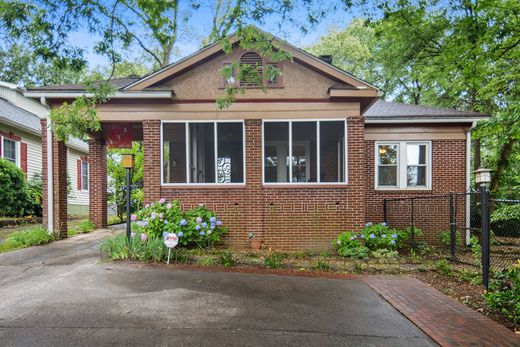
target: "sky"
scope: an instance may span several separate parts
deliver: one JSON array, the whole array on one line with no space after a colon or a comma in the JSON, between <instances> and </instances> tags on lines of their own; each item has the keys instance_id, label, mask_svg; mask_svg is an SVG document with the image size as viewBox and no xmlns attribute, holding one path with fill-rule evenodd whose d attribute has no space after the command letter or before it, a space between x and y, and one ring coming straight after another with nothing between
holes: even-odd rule
<instances>
[{"instance_id":1,"label":"sky","mask_svg":"<svg viewBox=\"0 0 520 347\"><path fill-rule=\"evenodd\" d=\"M355 14L339 10L328 16L308 32L304 33L292 23L285 22L279 29L280 16L274 15L266 20L266 23L253 23L258 27L295 45L303 48L309 46L318 41L320 37L326 34L329 29L334 28L342 29L348 26ZM179 16L188 18L188 19L182 31L176 45L177 52L172 58L173 62L196 51L200 48L201 42L208 34L211 28L211 23L212 13L210 7L202 7L194 13L189 9L182 9ZM81 30L71 34L69 39L71 43L84 49L86 53L86 58L89 64L89 69L94 69L108 64L106 58L98 55L93 52L93 47L99 38L90 33L86 30ZM126 55L130 60L138 57L141 51L138 47L132 47ZM294 18L305 18L306 12L303 10L295 9Z\"/></svg>"}]
</instances>

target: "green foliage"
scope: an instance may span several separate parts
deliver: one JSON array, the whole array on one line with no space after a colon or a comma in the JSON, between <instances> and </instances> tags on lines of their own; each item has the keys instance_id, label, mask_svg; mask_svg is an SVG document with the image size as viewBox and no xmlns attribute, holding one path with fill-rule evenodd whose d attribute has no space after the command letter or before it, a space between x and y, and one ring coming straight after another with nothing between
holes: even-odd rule
<instances>
[{"instance_id":1,"label":"green foliage","mask_svg":"<svg viewBox=\"0 0 520 347\"><path fill-rule=\"evenodd\" d=\"M213 266L215 265L215 261L212 256L204 256L199 260L199 264L203 266Z\"/></svg>"},{"instance_id":2,"label":"green foliage","mask_svg":"<svg viewBox=\"0 0 520 347\"><path fill-rule=\"evenodd\" d=\"M451 234L450 230L445 230L447 231L442 231L439 235L439 239L442 245L447 246L445 247L450 247L451 243ZM455 245L458 246L462 245L462 241L459 233L456 232L455 235Z\"/></svg>"},{"instance_id":3,"label":"green foliage","mask_svg":"<svg viewBox=\"0 0 520 347\"><path fill-rule=\"evenodd\" d=\"M453 269L451 264L445 259L441 259L441 260L436 261L435 266L436 271L441 274L447 276L451 276L453 273Z\"/></svg>"},{"instance_id":4,"label":"green foliage","mask_svg":"<svg viewBox=\"0 0 520 347\"><path fill-rule=\"evenodd\" d=\"M231 252L226 250L219 254L219 264L225 267L231 267L235 265L235 260L232 253Z\"/></svg>"},{"instance_id":5,"label":"green foliage","mask_svg":"<svg viewBox=\"0 0 520 347\"><path fill-rule=\"evenodd\" d=\"M316 264L314 265L314 269L321 271L330 271L331 268L329 262L326 260L317 260Z\"/></svg>"},{"instance_id":6,"label":"green foliage","mask_svg":"<svg viewBox=\"0 0 520 347\"><path fill-rule=\"evenodd\" d=\"M333 243L337 251L338 255L345 257L355 258L360 259L368 259L368 248L361 243L357 233L348 231L340 234Z\"/></svg>"},{"instance_id":7,"label":"green foliage","mask_svg":"<svg viewBox=\"0 0 520 347\"><path fill-rule=\"evenodd\" d=\"M377 224L367 223L361 232L360 236L365 242L365 244L370 250L385 249L391 250L400 249L404 246L404 242L411 236L411 227L404 230L394 229L389 228L385 223ZM418 236L422 233L420 229L416 228L414 230L415 235Z\"/></svg>"},{"instance_id":8,"label":"green foliage","mask_svg":"<svg viewBox=\"0 0 520 347\"><path fill-rule=\"evenodd\" d=\"M5 216L16 217L41 213L41 194L38 190L37 183L28 184L23 173L16 165L5 159L0 159L0 216Z\"/></svg>"},{"instance_id":9,"label":"green foliage","mask_svg":"<svg viewBox=\"0 0 520 347\"><path fill-rule=\"evenodd\" d=\"M53 234L49 234L47 230L41 227L37 227L24 231L18 231L13 233L8 236L4 242L0 244L0 253L21 248L48 243L54 240Z\"/></svg>"},{"instance_id":10,"label":"green foliage","mask_svg":"<svg viewBox=\"0 0 520 347\"><path fill-rule=\"evenodd\" d=\"M501 272L496 273L490 284L490 291L484 294L485 299L488 306L495 311L503 315L514 324L520 324L520 260L516 265Z\"/></svg>"},{"instance_id":11,"label":"green foliage","mask_svg":"<svg viewBox=\"0 0 520 347\"><path fill-rule=\"evenodd\" d=\"M96 229L94 223L89 220L83 220L85 221L81 221L77 226L78 231L81 233L88 233Z\"/></svg>"},{"instance_id":12,"label":"green foliage","mask_svg":"<svg viewBox=\"0 0 520 347\"><path fill-rule=\"evenodd\" d=\"M491 214L491 222L501 222L514 220L512 221L520 221L520 204L513 203L515 204L507 204L499 205Z\"/></svg>"},{"instance_id":13,"label":"green foliage","mask_svg":"<svg viewBox=\"0 0 520 347\"><path fill-rule=\"evenodd\" d=\"M279 268L283 267L283 264L286 257L286 255L281 253L273 253L271 254L266 256L264 260L264 262L265 266L271 269Z\"/></svg>"},{"instance_id":14,"label":"green foliage","mask_svg":"<svg viewBox=\"0 0 520 347\"><path fill-rule=\"evenodd\" d=\"M113 260L118 260L127 259L148 262L158 262L166 260L168 251L163 242L162 238L148 238L145 234L137 233L133 233L129 244L125 234L120 234L112 238L103 241L100 246L100 250L109 258ZM178 254L174 254L171 260L176 261ZM180 258L184 259L181 254Z\"/></svg>"},{"instance_id":15,"label":"green foliage","mask_svg":"<svg viewBox=\"0 0 520 347\"><path fill-rule=\"evenodd\" d=\"M390 260L393 259L397 259L399 255L397 251L383 248L382 249L378 249L371 252L371 254L374 258L379 259L386 259Z\"/></svg>"},{"instance_id":16,"label":"green foliage","mask_svg":"<svg viewBox=\"0 0 520 347\"><path fill-rule=\"evenodd\" d=\"M479 238L474 235L473 234L470 238L470 244L469 244L474 260L477 264L480 264L482 255L482 249L480 243Z\"/></svg>"},{"instance_id":17,"label":"green foliage","mask_svg":"<svg viewBox=\"0 0 520 347\"><path fill-rule=\"evenodd\" d=\"M189 247L210 248L216 243L220 241L223 234L227 232L226 228L222 226L222 222L219 220L214 212L209 210L204 206L199 206L184 213L181 208L179 202L173 201L168 204L164 198L159 201L146 206L134 215L135 223L132 224L134 228L145 233L153 238L162 238L164 233L176 233L179 237L179 245L182 247Z\"/></svg>"}]
</instances>

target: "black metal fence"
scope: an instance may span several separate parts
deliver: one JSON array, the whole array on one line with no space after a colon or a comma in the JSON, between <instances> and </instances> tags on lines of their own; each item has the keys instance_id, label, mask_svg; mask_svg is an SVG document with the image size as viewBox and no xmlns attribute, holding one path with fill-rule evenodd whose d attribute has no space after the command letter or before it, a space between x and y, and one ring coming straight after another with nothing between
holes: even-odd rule
<instances>
[{"instance_id":1,"label":"black metal fence","mask_svg":"<svg viewBox=\"0 0 520 347\"><path fill-rule=\"evenodd\" d=\"M411 247L417 247L425 243L438 249L443 254L458 262L481 268L484 276L484 284L487 285L488 270L501 270L514 265L520 258L520 200L492 199L486 188L481 190L439 195L425 195L400 198L385 199L383 208L384 220L389 226L403 229L411 228L412 236Z\"/></svg>"}]
</instances>

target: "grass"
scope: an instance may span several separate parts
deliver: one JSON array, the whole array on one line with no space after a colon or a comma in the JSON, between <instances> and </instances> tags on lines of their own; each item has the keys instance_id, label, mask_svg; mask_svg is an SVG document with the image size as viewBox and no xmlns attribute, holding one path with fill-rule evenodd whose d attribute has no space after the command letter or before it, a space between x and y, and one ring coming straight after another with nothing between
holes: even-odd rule
<instances>
[{"instance_id":1,"label":"grass","mask_svg":"<svg viewBox=\"0 0 520 347\"><path fill-rule=\"evenodd\" d=\"M40 226L34 227L25 231L16 231L9 235L4 242L0 244L0 253L42 244L48 243L54 240L54 236L52 234L48 234L47 230Z\"/></svg>"},{"instance_id":2,"label":"grass","mask_svg":"<svg viewBox=\"0 0 520 347\"><path fill-rule=\"evenodd\" d=\"M95 226L91 221L87 219L88 220L82 220L77 223L76 224L74 228L68 230L68 236L72 236L77 234L81 234L88 233L94 230L95 230Z\"/></svg>"}]
</instances>

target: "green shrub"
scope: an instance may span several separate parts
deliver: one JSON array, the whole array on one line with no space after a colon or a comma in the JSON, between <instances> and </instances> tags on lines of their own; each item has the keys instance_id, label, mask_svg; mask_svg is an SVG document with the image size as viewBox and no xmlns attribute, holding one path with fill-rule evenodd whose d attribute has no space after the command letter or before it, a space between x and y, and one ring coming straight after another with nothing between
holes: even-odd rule
<instances>
[{"instance_id":1,"label":"green shrub","mask_svg":"<svg viewBox=\"0 0 520 347\"><path fill-rule=\"evenodd\" d=\"M222 226L222 222L219 220L214 212L209 210L204 206L199 206L184 213L176 200L168 203L162 198L160 201L146 206L134 215L132 215L133 225L136 230L145 233L152 238L161 238L166 233L176 233L179 237L179 246L190 247L197 246L201 248L207 248L212 247L215 243L220 241L223 234L227 232L226 228Z\"/></svg>"},{"instance_id":2,"label":"green shrub","mask_svg":"<svg viewBox=\"0 0 520 347\"><path fill-rule=\"evenodd\" d=\"M515 324L520 324L520 261L514 266L501 272L496 273L490 284L490 291L484 294L486 304L493 310L504 315L510 321Z\"/></svg>"},{"instance_id":3,"label":"green shrub","mask_svg":"<svg viewBox=\"0 0 520 347\"><path fill-rule=\"evenodd\" d=\"M347 231L340 234L336 239L333 244L337 251L338 255L345 257L357 258L358 259L368 259L368 248L361 243L357 233Z\"/></svg>"},{"instance_id":4,"label":"green shrub","mask_svg":"<svg viewBox=\"0 0 520 347\"><path fill-rule=\"evenodd\" d=\"M0 252L4 252L6 251L29 247L31 246L44 244L53 241L54 239L53 235L48 233L47 230L42 227L37 227L24 231L18 231L10 234L2 244L0 244Z\"/></svg>"},{"instance_id":5,"label":"green shrub","mask_svg":"<svg viewBox=\"0 0 520 347\"><path fill-rule=\"evenodd\" d=\"M83 220L85 221L81 221L77 226L78 231L81 233L88 233L94 230L95 228L95 224L89 220Z\"/></svg>"},{"instance_id":6,"label":"green shrub","mask_svg":"<svg viewBox=\"0 0 520 347\"><path fill-rule=\"evenodd\" d=\"M205 266L214 266L215 264L215 260L210 256L205 256L201 258L200 257L199 263L200 265Z\"/></svg>"},{"instance_id":7,"label":"green shrub","mask_svg":"<svg viewBox=\"0 0 520 347\"><path fill-rule=\"evenodd\" d=\"M36 174L31 178L26 183L28 198L26 212L26 214L37 216L42 216L42 180L41 175Z\"/></svg>"},{"instance_id":8,"label":"green shrub","mask_svg":"<svg viewBox=\"0 0 520 347\"><path fill-rule=\"evenodd\" d=\"M4 159L0 159L0 216L18 217L28 215L32 213L31 204L26 181L23 172L14 164Z\"/></svg>"},{"instance_id":9,"label":"green shrub","mask_svg":"<svg viewBox=\"0 0 520 347\"><path fill-rule=\"evenodd\" d=\"M230 267L234 266L235 262L235 260L232 253L231 252L226 250L227 251L223 251L219 256L219 264L225 267Z\"/></svg>"},{"instance_id":10,"label":"green shrub","mask_svg":"<svg viewBox=\"0 0 520 347\"><path fill-rule=\"evenodd\" d=\"M449 230L445 230L447 231L442 231L439 235L439 239L442 245L449 247L451 246L451 231ZM455 235L455 245L458 246L462 245L462 241L459 233L456 232Z\"/></svg>"},{"instance_id":11,"label":"green shrub","mask_svg":"<svg viewBox=\"0 0 520 347\"><path fill-rule=\"evenodd\" d=\"M367 223L361 232L360 238L364 238L365 244L369 250L385 249L392 250L400 249L404 246L404 242L411 236L411 227L404 230L394 229L389 228L385 223L377 224ZM415 227L414 232L416 236L420 235L421 233L420 229L416 228Z\"/></svg>"},{"instance_id":12,"label":"green shrub","mask_svg":"<svg viewBox=\"0 0 520 347\"><path fill-rule=\"evenodd\" d=\"M267 267L272 269L277 268L281 268L286 257L284 254L280 253L273 253L265 257L264 262L264 263Z\"/></svg>"},{"instance_id":13,"label":"green shrub","mask_svg":"<svg viewBox=\"0 0 520 347\"><path fill-rule=\"evenodd\" d=\"M453 273L452 265L445 259L441 259L436 262L435 265L436 270L441 274L448 276L451 276Z\"/></svg>"},{"instance_id":14,"label":"green shrub","mask_svg":"<svg viewBox=\"0 0 520 347\"><path fill-rule=\"evenodd\" d=\"M386 249L377 249L379 250L372 251L371 254L374 258L379 259L395 259L399 256L397 251L394 251Z\"/></svg>"},{"instance_id":15,"label":"green shrub","mask_svg":"<svg viewBox=\"0 0 520 347\"><path fill-rule=\"evenodd\" d=\"M316 270L325 271L329 271L331 268L329 262L325 260L318 260L315 265L314 267Z\"/></svg>"}]
</instances>

